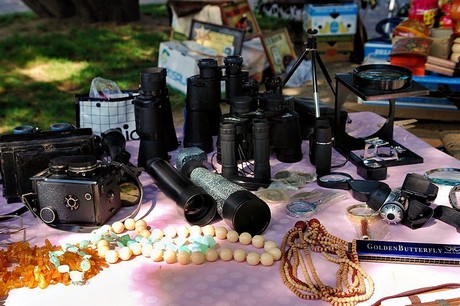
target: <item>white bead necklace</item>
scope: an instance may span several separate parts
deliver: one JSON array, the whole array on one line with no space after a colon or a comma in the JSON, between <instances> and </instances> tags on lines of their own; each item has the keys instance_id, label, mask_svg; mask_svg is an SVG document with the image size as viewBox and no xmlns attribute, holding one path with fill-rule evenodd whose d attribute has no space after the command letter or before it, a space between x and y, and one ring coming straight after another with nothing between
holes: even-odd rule
<instances>
[{"instance_id":1,"label":"white bead necklace","mask_svg":"<svg viewBox=\"0 0 460 306\"><path fill-rule=\"evenodd\" d=\"M209 224L203 227L195 226L181 226L177 227L169 226L164 229L150 229L145 221L141 220L128 219L123 222L116 222L111 225L105 225L93 232L92 242L97 248L99 256L104 257L108 263L112 264L122 261L128 260L134 256L142 255L156 262L177 263L185 265L190 263L199 264L220 260L227 261L234 260L238 262L246 262L250 265L255 266L259 265L270 266L281 258L282 254L280 249L274 241L267 240L261 235L252 235L246 232L239 234L233 230L228 230L224 227L215 227ZM239 243L243 246L251 245L257 249L264 249L261 254L255 251L246 252L243 248L232 249L224 246L220 247L214 238L218 240L226 240L232 243ZM128 231L133 231L137 234L132 238Z\"/></svg>"}]
</instances>

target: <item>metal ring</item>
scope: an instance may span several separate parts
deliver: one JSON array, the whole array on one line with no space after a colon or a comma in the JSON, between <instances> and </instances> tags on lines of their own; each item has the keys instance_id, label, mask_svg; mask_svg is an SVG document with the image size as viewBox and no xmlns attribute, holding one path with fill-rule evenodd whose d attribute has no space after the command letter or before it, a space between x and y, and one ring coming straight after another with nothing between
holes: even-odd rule
<instances>
[{"instance_id":1,"label":"metal ring","mask_svg":"<svg viewBox=\"0 0 460 306\"><path fill-rule=\"evenodd\" d=\"M429 170L425 172L425 176L427 176L433 183L446 186L454 186L458 184L460 184L460 169L456 168L438 168L430 170ZM438 174L447 174L447 176L445 177L434 177L433 174ZM458 179L454 178L452 178L452 173L456 173L458 175Z\"/></svg>"},{"instance_id":2,"label":"metal ring","mask_svg":"<svg viewBox=\"0 0 460 306\"><path fill-rule=\"evenodd\" d=\"M457 198L455 195L456 192L460 190L460 184L458 184L451 188L451 189L448 196L449 200L450 203L452 207L456 210L460 211L460 207L458 203Z\"/></svg>"}]
</instances>

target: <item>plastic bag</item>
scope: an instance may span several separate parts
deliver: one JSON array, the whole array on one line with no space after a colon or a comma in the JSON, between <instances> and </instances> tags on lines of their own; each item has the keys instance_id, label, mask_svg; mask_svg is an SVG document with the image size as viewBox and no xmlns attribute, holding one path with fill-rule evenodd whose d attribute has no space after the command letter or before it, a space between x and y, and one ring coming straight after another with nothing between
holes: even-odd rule
<instances>
[{"instance_id":1,"label":"plastic bag","mask_svg":"<svg viewBox=\"0 0 460 306\"><path fill-rule=\"evenodd\" d=\"M89 97L92 98L104 98L102 99L118 98L123 96L122 92L118 86L114 81L106 79L99 77L97 77L92 80L90 90Z\"/></svg>"},{"instance_id":2,"label":"plastic bag","mask_svg":"<svg viewBox=\"0 0 460 306\"><path fill-rule=\"evenodd\" d=\"M312 80L312 72L311 61L303 60L286 84L286 87L300 87L306 83L307 82ZM289 71L296 61L294 60L290 62L286 69L286 71Z\"/></svg>"}]
</instances>

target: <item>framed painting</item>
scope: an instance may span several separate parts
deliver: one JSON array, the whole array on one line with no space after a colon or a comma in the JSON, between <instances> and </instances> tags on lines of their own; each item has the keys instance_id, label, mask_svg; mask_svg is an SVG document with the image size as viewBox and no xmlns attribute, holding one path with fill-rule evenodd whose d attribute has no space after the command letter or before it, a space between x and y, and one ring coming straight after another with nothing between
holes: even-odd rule
<instances>
[{"instance_id":1,"label":"framed painting","mask_svg":"<svg viewBox=\"0 0 460 306\"><path fill-rule=\"evenodd\" d=\"M189 39L192 40L205 47L215 50L218 56L240 55L244 38L244 30L200 21L192 20L192 24L190 30Z\"/></svg>"},{"instance_id":2,"label":"framed painting","mask_svg":"<svg viewBox=\"0 0 460 306\"><path fill-rule=\"evenodd\" d=\"M285 72L287 66L291 61L296 59L296 54L292 43L290 39L289 34L286 28L284 28L270 33L264 34L263 39L266 52L271 68L274 74L277 75L281 74Z\"/></svg>"},{"instance_id":3,"label":"framed painting","mask_svg":"<svg viewBox=\"0 0 460 306\"><path fill-rule=\"evenodd\" d=\"M244 39L246 40L261 35L261 31L257 21L247 1L243 1L239 2L233 2L223 5L221 10L222 14L222 18L224 25L234 28L241 29L244 31Z\"/></svg>"}]
</instances>

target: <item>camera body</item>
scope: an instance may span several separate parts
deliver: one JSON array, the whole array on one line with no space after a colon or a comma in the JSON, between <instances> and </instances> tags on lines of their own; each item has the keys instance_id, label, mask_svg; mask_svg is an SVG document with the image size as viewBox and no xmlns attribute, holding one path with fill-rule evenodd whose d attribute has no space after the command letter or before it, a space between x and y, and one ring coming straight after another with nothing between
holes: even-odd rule
<instances>
[{"instance_id":1,"label":"camera body","mask_svg":"<svg viewBox=\"0 0 460 306\"><path fill-rule=\"evenodd\" d=\"M49 168L31 177L34 195L33 207L29 207L42 221L48 224L74 224L101 225L116 213L121 208L121 201L119 181L122 175L120 169L113 164L97 161L96 157L87 155L79 156L62 156L51 160Z\"/></svg>"},{"instance_id":2,"label":"camera body","mask_svg":"<svg viewBox=\"0 0 460 306\"><path fill-rule=\"evenodd\" d=\"M429 207L437 197L438 187L434 184L426 177L422 175L414 173L408 173L401 187L393 190L386 184L382 183L371 193L366 203L372 209L379 212L384 220L390 223L396 223L401 222L412 227L417 227L424 224L432 215L434 211Z\"/></svg>"},{"instance_id":3,"label":"camera body","mask_svg":"<svg viewBox=\"0 0 460 306\"><path fill-rule=\"evenodd\" d=\"M8 134L0 136L0 159L3 189L3 195L6 199L8 203L19 202L21 195L32 191L32 184L29 178L37 173L47 168L51 159L64 155L97 155L99 139L93 135L92 129L88 128L74 128L72 129L43 131L35 129L31 132L16 134Z\"/></svg>"}]
</instances>

